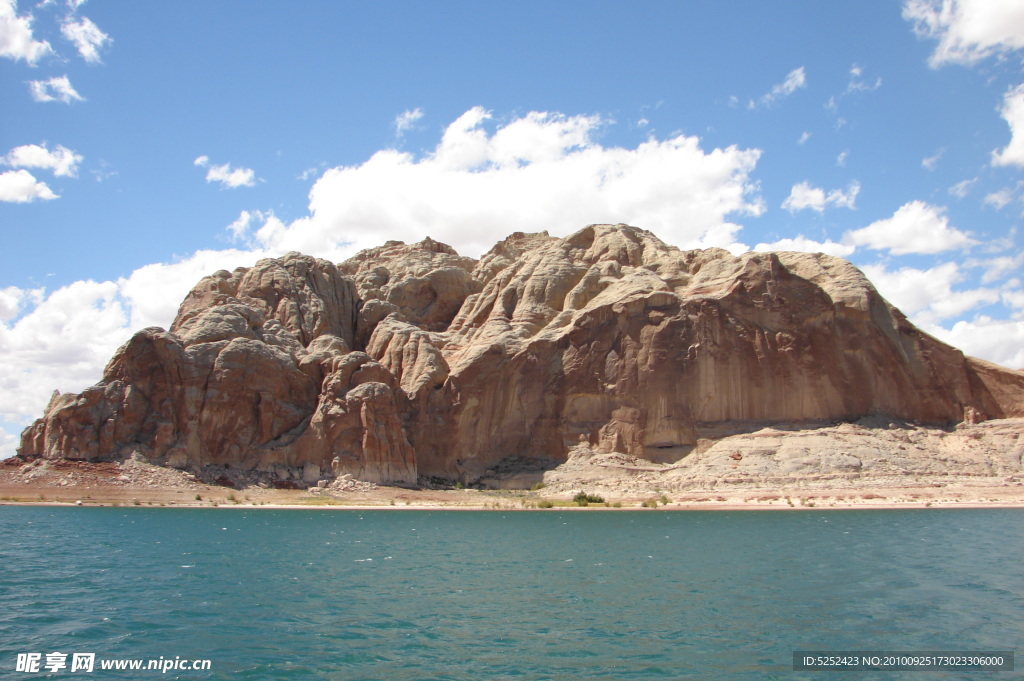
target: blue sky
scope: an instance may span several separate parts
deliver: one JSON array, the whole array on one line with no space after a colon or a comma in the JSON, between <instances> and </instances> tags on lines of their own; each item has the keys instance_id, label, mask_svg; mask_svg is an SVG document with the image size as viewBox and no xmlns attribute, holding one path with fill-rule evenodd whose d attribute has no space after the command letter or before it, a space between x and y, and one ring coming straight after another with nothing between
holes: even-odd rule
<instances>
[{"instance_id":1,"label":"blue sky","mask_svg":"<svg viewBox=\"0 0 1024 681\"><path fill-rule=\"evenodd\" d=\"M1024 264L1018 231L1024 209L1024 6L1017 0L611 2L182 2L169 3L0 0L0 455L12 452L17 433L43 410L52 390L78 390L97 381L110 354L139 327L168 324L187 289L202 275L294 249L337 260L391 238L414 241L430 235L473 257L512 231L547 231L562 236L593 222L625 222L649 229L678 247L819 250L849 258L919 326L972 354L1016 368L1024 367Z\"/></svg>"}]
</instances>

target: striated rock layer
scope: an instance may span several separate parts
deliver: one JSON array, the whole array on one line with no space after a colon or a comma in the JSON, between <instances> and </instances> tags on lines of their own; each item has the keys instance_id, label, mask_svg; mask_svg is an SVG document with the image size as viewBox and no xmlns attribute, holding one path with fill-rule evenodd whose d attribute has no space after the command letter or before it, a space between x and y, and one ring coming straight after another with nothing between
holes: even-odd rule
<instances>
[{"instance_id":1,"label":"striated rock layer","mask_svg":"<svg viewBox=\"0 0 1024 681\"><path fill-rule=\"evenodd\" d=\"M819 253L747 253L736 257L721 249L681 251L647 231L622 225L592 225L564 239L517 232L476 261L428 238L417 245L389 242L338 265L296 253L203 278L185 299L169 331L151 327L135 334L111 359L100 382L79 394L55 394L44 415L23 433L20 456L114 461L133 456L180 468L240 470L307 482L349 474L362 480L411 484L424 477L473 482L501 470L549 467L564 461L577 444L661 463L679 461L691 453L701 436L723 425L849 421L875 414L936 425L1024 416L1024 374L971 358L917 330L849 262Z\"/></svg>"}]
</instances>

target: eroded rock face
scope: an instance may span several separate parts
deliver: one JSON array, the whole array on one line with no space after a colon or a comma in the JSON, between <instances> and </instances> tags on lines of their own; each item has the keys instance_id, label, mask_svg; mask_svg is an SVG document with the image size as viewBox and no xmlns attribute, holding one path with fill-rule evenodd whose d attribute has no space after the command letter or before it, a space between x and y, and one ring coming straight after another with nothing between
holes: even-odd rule
<instances>
[{"instance_id":1,"label":"eroded rock face","mask_svg":"<svg viewBox=\"0 0 1024 681\"><path fill-rule=\"evenodd\" d=\"M881 298L856 267L820 253L748 253L737 257L721 250L680 251L648 232L627 226L593 225L561 240L544 234L513 234L476 262L431 239L412 245L390 242L339 265L297 254L206 277L187 296L170 330L144 329L114 355L100 383L78 395L55 395L44 416L23 433L21 456L118 460L136 452L155 462L200 470L213 464L306 481L349 474L373 482L414 483L423 476L474 482L508 461L560 462L580 442L599 452L620 452L656 462L676 462L691 453L702 433L726 423L852 421L874 413L933 424L1024 416L1024 374L970 358L918 330Z\"/></svg>"}]
</instances>

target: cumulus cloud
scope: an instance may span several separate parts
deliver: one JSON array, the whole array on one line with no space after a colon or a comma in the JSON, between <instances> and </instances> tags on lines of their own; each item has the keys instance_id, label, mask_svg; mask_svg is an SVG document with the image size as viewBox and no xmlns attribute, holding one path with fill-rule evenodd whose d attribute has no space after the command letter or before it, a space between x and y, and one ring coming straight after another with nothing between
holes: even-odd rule
<instances>
[{"instance_id":1,"label":"cumulus cloud","mask_svg":"<svg viewBox=\"0 0 1024 681\"><path fill-rule=\"evenodd\" d=\"M127 320L124 307L117 298L117 284L110 282L79 281L53 292L32 310L15 321L0 321L0 350L4 358L0 368L0 420L22 424L30 417L39 416L53 389L79 390L98 380L99 374L114 348L125 339L124 330Z\"/></svg>"},{"instance_id":2,"label":"cumulus cloud","mask_svg":"<svg viewBox=\"0 0 1024 681\"><path fill-rule=\"evenodd\" d=\"M51 45L46 41L38 41L33 38L32 24L33 18L31 14L17 16L16 0L0 0L0 56L16 61L23 60L30 65L35 65L42 57L53 53Z\"/></svg>"},{"instance_id":3,"label":"cumulus cloud","mask_svg":"<svg viewBox=\"0 0 1024 681\"><path fill-rule=\"evenodd\" d=\"M424 112L419 107L412 110L407 110L395 117L394 125L396 130L396 136L401 137L409 130L424 116Z\"/></svg>"},{"instance_id":4,"label":"cumulus cloud","mask_svg":"<svg viewBox=\"0 0 1024 681\"><path fill-rule=\"evenodd\" d=\"M903 9L903 18L913 23L913 30L920 37L937 40L938 44L929 59L929 63L934 69L949 63L969 65L994 55L1002 55L1024 47L1024 5L1018 0L906 0Z\"/></svg>"},{"instance_id":5,"label":"cumulus cloud","mask_svg":"<svg viewBox=\"0 0 1024 681\"><path fill-rule=\"evenodd\" d=\"M651 138L634 149L600 146L593 136L607 122L597 116L568 116L534 111L489 131L490 112L476 106L448 125L435 149L421 157L395 150L380 150L363 164L327 169L310 190L310 215L287 225L272 220L254 233L260 247L277 252L297 250L339 258L390 237L415 242L427 235L454 245L461 253L477 256L510 232L548 230L561 235L593 222L626 222L647 227L680 246L713 245L741 248L734 242L740 227L729 220L730 215L758 215L764 210L750 177L761 151L731 147L704 152L697 137L678 136L665 140Z\"/></svg>"},{"instance_id":6,"label":"cumulus cloud","mask_svg":"<svg viewBox=\"0 0 1024 681\"><path fill-rule=\"evenodd\" d=\"M789 72L783 81L773 86L771 90L760 98L757 103L751 101L748 108L754 108L758 105L765 106L770 106L783 99L791 95L797 90L807 86L805 67L802 66Z\"/></svg>"},{"instance_id":7,"label":"cumulus cloud","mask_svg":"<svg viewBox=\"0 0 1024 681\"><path fill-rule=\"evenodd\" d=\"M0 163L17 168L39 168L51 170L55 176L77 177L78 163L84 160L82 156L65 147L58 145L52 152L44 145L23 145L13 149L0 159Z\"/></svg>"},{"instance_id":8,"label":"cumulus cloud","mask_svg":"<svg viewBox=\"0 0 1024 681\"><path fill-rule=\"evenodd\" d=\"M3 429L0 429L0 460L8 458L15 455L19 441L17 436Z\"/></svg>"},{"instance_id":9,"label":"cumulus cloud","mask_svg":"<svg viewBox=\"0 0 1024 681\"><path fill-rule=\"evenodd\" d=\"M286 228L272 211L242 210L237 218L225 228L232 242L242 244L252 249L260 249L254 238L254 228L262 223L261 229L268 229L267 224L271 225L275 228Z\"/></svg>"},{"instance_id":10,"label":"cumulus cloud","mask_svg":"<svg viewBox=\"0 0 1024 681\"><path fill-rule=\"evenodd\" d=\"M861 229L848 232L844 235L844 243L866 247L876 250L887 250L894 255L919 254L935 254L945 251L966 248L977 243L968 234L950 226L944 208L933 206L921 201L912 201L900 207L891 218L879 220Z\"/></svg>"},{"instance_id":11,"label":"cumulus cloud","mask_svg":"<svg viewBox=\"0 0 1024 681\"><path fill-rule=\"evenodd\" d=\"M855 209L855 201L860 189L860 184L855 181L850 184L846 190L836 189L826 193L823 189L812 186L809 182L803 181L793 186L790 194L783 202L781 207L793 213L805 209L810 209L820 213L828 206L843 207L851 209Z\"/></svg>"},{"instance_id":12,"label":"cumulus cloud","mask_svg":"<svg viewBox=\"0 0 1024 681\"><path fill-rule=\"evenodd\" d=\"M1016 320L996 320L986 316L981 316L973 320L956 322L950 329L939 327L928 330L941 339L961 349L969 356L985 358L1011 368L1024 369L1024 321Z\"/></svg>"},{"instance_id":13,"label":"cumulus cloud","mask_svg":"<svg viewBox=\"0 0 1024 681\"><path fill-rule=\"evenodd\" d=\"M84 101L83 97L74 89L66 75L58 77L54 77L47 80L40 80L28 81L29 90L33 100L37 102L46 102L57 101L68 104L72 101Z\"/></svg>"},{"instance_id":14,"label":"cumulus cloud","mask_svg":"<svg viewBox=\"0 0 1024 681\"><path fill-rule=\"evenodd\" d=\"M122 329L122 342L127 339L130 332L151 326L169 327L183 299L195 284L203 277L221 269L231 270L243 266L252 266L258 259L283 253L270 253L262 250L226 249L222 250L202 250L176 262L149 264L134 271L127 277L118 279L115 283L118 295L128 313L127 323Z\"/></svg>"},{"instance_id":15,"label":"cumulus cloud","mask_svg":"<svg viewBox=\"0 0 1024 681\"><path fill-rule=\"evenodd\" d=\"M225 188L251 187L255 185L256 178L254 170L247 168L232 168L229 163L210 166L209 156L203 155L194 159L194 166L207 167L206 182L220 182Z\"/></svg>"},{"instance_id":16,"label":"cumulus cloud","mask_svg":"<svg viewBox=\"0 0 1024 681\"><path fill-rule=\"evenodd\" d=\"M100 59L99 49L113 40L89 19L85 17L73 21L70 17L61 24L61 32L65 39L73 43L83 59L90 63L98 63Z\"/></svg>"},{"instance_id":17,"label":"cumulus cloud","mask_svg":"<svg viewBox=\"0 0 1024 681\"><path fill-rule=\"evenodd\" d=\"M837 243L830 240L822 242L815 241L802 236L798 236L794 238L786 238L770 243L758 243L753 250L761 252L772 251L791 251L817 253L823 253L838 257L847 257L855 251L854 246Z\"/></svg>"},{"instance_id":18,"label":"cumulus cloud","mask_svg":"<svg viewBox=\"0 0 1024 681\"><path fill-rule=\"evenodd\" d=\"M32 174L25 170L0 172L0 201L16 203L29 203L38 199L45 200L51 200L59 197L43 182L38 181Z\"/></svg>"},{"instance_id":19,"label":"cumulus cloud","mask_svg":"<svg viewBox=\"0 0 1024 681\"><path fill-rule=\"evenodd\" d=\"M39 297L43 292L40 290L26 290L11 286L0 290L0 322L6 321L15 318L20 312L26 301L32 301L39 302Z\"/></svg>"},{"instance_id":20,"label":"cumulus cloud","mask_svg":"<svg viewBox=\"0 0 1024 681\"><path fill-rule=\"evenodd\" d=\"M200 251L179 262L148 265L115 282L79 282L46 294L9 288L0 294L0 418L15 428L40 415L53 389L76 392L98 380L111 353L135 331L146 326L168 326L186 293L200 278L215 271L254 264L258 259L298 250L337 261L390 238L416 242L428 235L453 245L462 253L476 256L512 232L548 230L562 236L593 222L627 222L651 229L678 246L717 245L747 250L734 240L741 227L730 220L733 215L759 215L764 209L751 176L761 152L733 147L704 151L696 137L651 138L635 148L603 147L592 138L607 121L597 117L534 112L487 129L490 113L475 107L453 122L432 151L420 157L384 149L361 164L325 170L309 193L310 215L286 224L269 212L243 211L227 229L244 245L236 250ZM209 168L211 159L200 155L194 164Z\"/></svg>"},{"instance_id":21,"label":"cumulus cloud","mask_svg":"<svg viewBox=\"0 0 1024 681\"><path fill-rule=\"evenodd\" d=\"M150 326L168 327L185 295L200 278L217 270L253 265L264 253L233 250L201 251L179 262L147 265L116 281L78 281L48 293L40 289L27 290L10 287L0 290L0 423L9 430L16 431L41 414L53 390L77 392L99 380L104 366L118 347L128 340L132 332Z\"/></svg>"},{"instance_id":22,"label":"cumulus cloud","mask_svg":"<svg viewBox=\"0 0 1024 681\"><path fill-rule=\"evenodd\" d=\"M1003 104L999 111L1010 127L1011 139L1009 143L1004 149L993 151L992 158L992 164L996 166L1014 165L1024 167L1024 84L1011 88L1005 93Z\"/></svg>"},{"instance_id":23,"label":"cumulus cloud","mask_svg":"<svg viewBox=\"0 0 1024 681\"><path fill-rule=\"evenodd\" d=\"M1001 297L998 289L986 287L954 291L954 286L964 280L964 275L957 263L949 262L927 269L904 267L891 272L884 264L865 265L861 268L882 295L916 323L923 326L934 327L946 320L954 319L979 306L999 302Z\"/></svg>"}]
</instances>

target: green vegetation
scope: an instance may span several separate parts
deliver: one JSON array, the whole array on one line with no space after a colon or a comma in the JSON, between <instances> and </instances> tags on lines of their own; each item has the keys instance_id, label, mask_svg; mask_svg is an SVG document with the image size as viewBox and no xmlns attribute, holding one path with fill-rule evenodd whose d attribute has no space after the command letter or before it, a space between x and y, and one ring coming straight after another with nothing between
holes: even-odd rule
<instances>
[{"instance_id":1,"label":"green vegetation","mask_svg":"<svg viewBox=\"0 0 1024 681\"><path fill-rule=\"evenodd\" d=\"M553 508L554 504L551 500L544 499L537 502L537 507L542 509L546 509Z\"/></svg>"},{"instance_id":2,"label":"green vegetation","mask_svg":"<svg viewBox=\"0 0 1024 681\"><path fill-rule=\"evenodd\" d=\"M543 481L539 481L530 486L530 491L538 491L546 487L546 485Z\"/></svg>"},{"instance_id":3,"label":"green vegetation","mask_svg":"<svg viewBox=\"0 0 1024 681\"><path fill-rule=\"evenodd\" d=\"M573 502L579 506L585 507L592 503L597 504L602 504L606 502L601 496L590 494L584 492L580 492L573 498Z\"/></svg>"}]
</instances>

